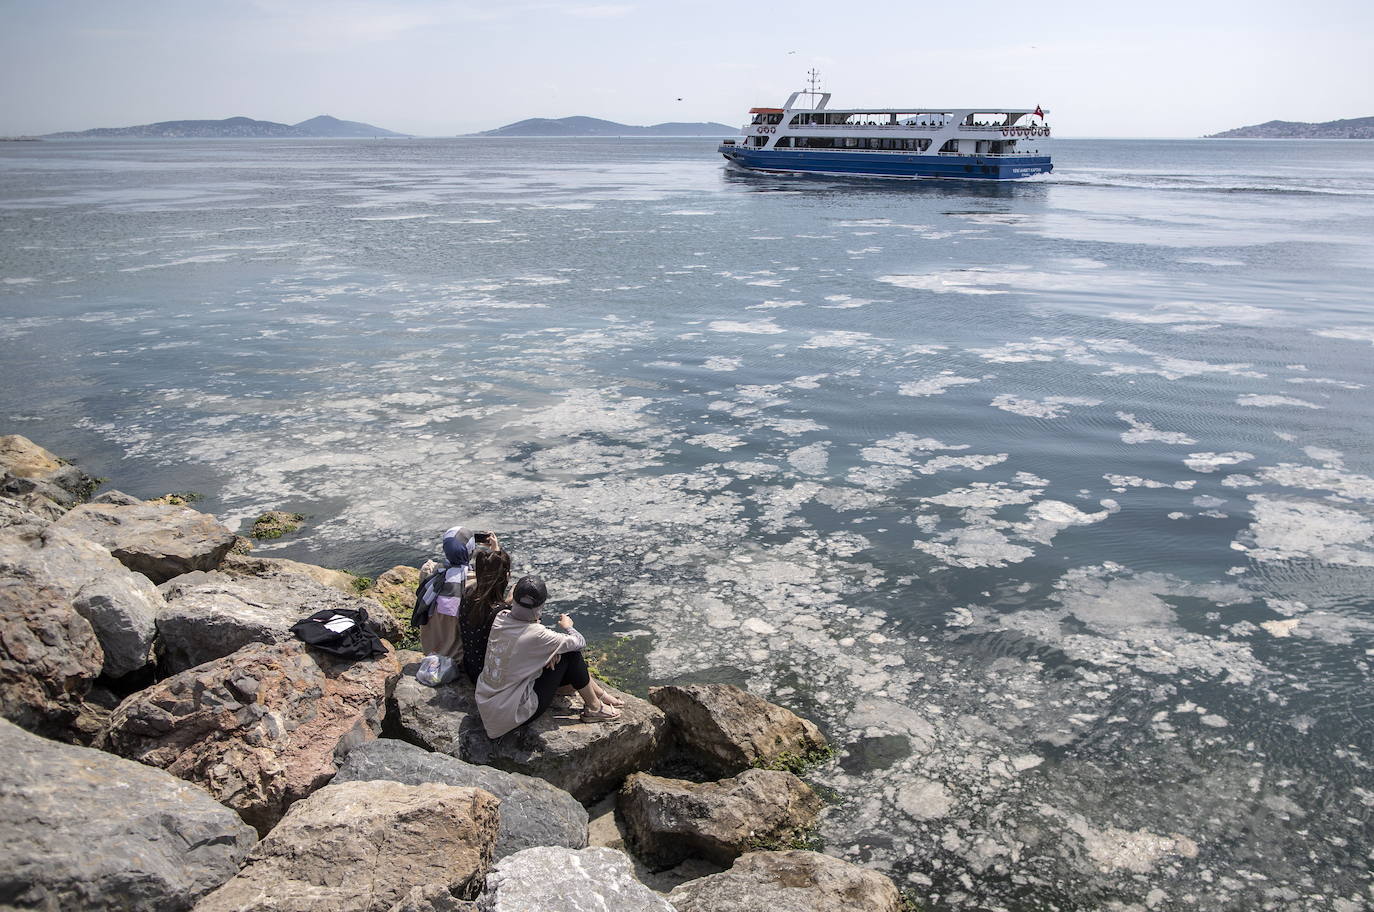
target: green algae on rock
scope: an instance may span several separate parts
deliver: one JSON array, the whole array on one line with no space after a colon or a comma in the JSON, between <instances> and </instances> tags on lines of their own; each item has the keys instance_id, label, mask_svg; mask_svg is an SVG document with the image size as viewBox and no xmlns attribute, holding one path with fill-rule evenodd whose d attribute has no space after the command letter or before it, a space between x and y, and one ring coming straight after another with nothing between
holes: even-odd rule
<instances>
[{"instance_id":1,"label":"green algae on rock","mask_svg":"<svg viewBox=\"0 0 1374 912\"><path fill-rule=\"evenodd\" d=\"M263 513L255 520L251 532L254 539L276 539L299 530L306 517L303 514L274 510Z\"/></svg>"}]
</instances>

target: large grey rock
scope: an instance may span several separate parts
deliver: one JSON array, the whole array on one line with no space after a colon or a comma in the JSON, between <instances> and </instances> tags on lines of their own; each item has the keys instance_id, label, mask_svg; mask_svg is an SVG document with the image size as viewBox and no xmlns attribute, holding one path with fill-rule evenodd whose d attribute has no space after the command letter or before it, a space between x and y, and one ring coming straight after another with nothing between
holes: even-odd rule
<instances>
[{"instance_id":1,"label":"large grey rock","mask_svg":"<svg viewBox=\"0 0 1374 912\"><path fill-rule=\"evenodd\" d=\"M10 495L0 491L0 528L21 524L35 524L41 527L61 517L66 510L38 494Z\"/></svg>"},{"instance_id":2,"label":"large grey rock","mask_svg":"<svg viewBox=\"0 0 1374 912\"><path fill-rule=\"evenodd\" d=\"M61 511L87 498L96 486L96 481L75 466L65 461L20 435L0 436L0 495L16 499L30 505L37 512L47 511L38 501L45 500Z\"/></svg>"},{"instance_id":3,"label":"large grey rock","mask_svg":"<svg viewBox=\"0 0 1374 912\"><path fill-rule=\"evenodd\" d=\"M672 890L667 897L678 912L882 912L901 912L899 891L887 876L816 852L795 850L782 852L757 852L744 855L727 871L687 882Z\"/></svg>"},{"instance_id":4,"label":"large grey rock","mask_svg":"<svg viewBox=\"0 0 1374 912\"><path fill-rule=\"evenodd\" d=\"M70 738L69 728L78 717L84 697L99 674L104 657L90 624L74 610L66 593L22 579L0 578L0 716L32 731L55 737Z\"/></svg>"},{"instance_id":5,"label":"large grey rock","mask_svg":"<svg viewBox=\"0 0 1374 912\"><path fill-rule=\"evenodd\" d=\"M237 651L249 643L279 643L295 639L289 629L295 622L319 610L341 608L366 611L384 637L392 640L397 634L395 620L372 601L343 593L304 575L277 568L259 575L218 572L187 574L165 583L160 589L167 603L157 617L159 663L165 673L176 673Z\"/></svg>"},{"instance_id":6,"label":"large grey rock","mask_svg":"<svg viewBox=\"0 0 1374 912\"><path fill-rule=\"evenodd\" d=\"M104 548L56 524L46 526L18 525L0 529L0 574L57 590L65 595L74 610L91 624L103 650L103 673L118 678L150 663L158 611L165 605L161 596L146 578L127 569Z\"/></svg>"},{"instance_id":7,"label":"large grey rock","mask_svg":"<svg viewBox=\"0 0 1374 912\"><path fill-rule=\"evenodd\" d=\"M92 498L88 502L94 504L102 504L134 506L144 503L140 499L116 489L109 489Z\"/></svg>"},{"instance_id":8,"label":"large grey rock","mask_svg":"<svg viewBox=\"0 0 1374 912\"><path fill-rule=\"evenodd\" d=\"M176 576L198 570L213 570L234 544L235 536L211 516L184 507L140 502L135 504L118 503L86 504L73 508L54 524L68 529L105 547L128 568L145 575L155 583L160 584Z\"/></svg>"},{"instance_id":9,"label":"large grey rock","mask_svg":"<svg viewBox=\"0 0 1374 912\"><path fill-rule=\"evenodd\" d=\"M357 594L357 582L359 578L347 572L283 558L264 557L251 554L239 554L229 553L219 566L217 570L228 575L240 577L257 577L274 578L284 576L302 576L347 595Z\"/></svg>"},{"instance_id":10,"label":"large grey rock","mask_svg":"<svg viewBox=\"0 0 1374 912\"><path fill-rule=\"evenodd\" d=\"M578 849L586 846L588 841L588 814L581 804L567 792L541 779L472 764L395 739L382 738L352 750L334 778L335 783L358 780L387 780L413 785L432 783L481 788L500 798L500 830L495 850L498 859L529 847L555 845Z\"/></svg>"},{"instance_id":11,"label":"large grey rock","mask_svg":"<svg viewBox=\"0 0 1374 912\"><path fill-rule=\"evenodd\" d=\"M794 775L783 771L750 769L735 777L715 782L698 783L637 773L628 778L617 797L617 809L633 851L652 869L663 869L695 856L726 864L745 852L789 838L814 827L823 803L811 788Z\"/></svg>"},{"instance_id":12,"label":"large grey rock","mask_svg":"<svg viewBox=\"0 0 1374 912\"><path fill-rule=\"evenodd\" d=\"M0 720L0 757L4 758L0 784L0 906L6 909L28 909L139 912L177 912L190 908L197 899L235 875L257 838L250 827L203 791L164 772L93 749L60 744L23 731Z\"/></svg>"},{"instance_id":13,"label":"large grey rock","mask_svg":"<svg viewBox=\"0 0 1374 912\"><path fill-rule=\"evenodd\" d=\"M675 742L692 760L718 775L733 775L751 766L767 764L785 755L804 756L827 747L827 740L816 725L790 711L731 685L721 684L693 684L650 688L649 699L667 715Z\"/></svg>"},{"instance_id":14,"label":"large grey rock","mask_svg":"<svg viewBox=\"0 0 1374 912\"><path fill-rule=\"evenodd\" d=\"M110 750L197 783L265 834L291 805L331 781L347 751L377 736L384 716L387 695L401 672L393 653L360 662L336 658L294 641L280 644L251 644L235 653L181 673L126 698L111 715L105 741Z\"/></svg>"},{"instance_id":15,"label":"large grey rock","mask_svg":"<svg viewBox=\"0 0 1374 912\"><path fill-rule=\"evenodd\" d=\"M527 849L501 860L487 878L487 892L479 902L484 912L658 912L675 912L664 898L635 879L631 860L623 853L609 848L589 848L574 850L561 847L539 847Z\"/></svg>"},{"instance_id":16,"label":"large grey rock","mask_svg":"<svg viewBox=\"0 0 1374 912\"><path fill-rule=\"evenodd\" d=\"M666 725L663 714L645 701L610 689L625 701L621 716L612 722L582 723L577 715L548 711L531 723L495 740L487 737L476 708L472 685L464 678L436 688L428 687L405 675L393 693L392 722L406 740L472 763L492 766L541 778L567 791L585 805L616 788L627 774L651 765L659 755Z\"/></svg>"},{"instance_id":17,"label":"large grey rock","mask_svg":"<svg viewBox=\"0 0 1374 912\"><path fill-rule=\"evenodd\" d=\"M357 781L328 786L296 805L253 851L246 869L195 906L196 912L385 912L407 899L413 888L434 885L453 896L470 898L478 893L490 868L498 824L497 799L482 790L434 784L413 786L384 781Z\"/></svg>"}]
</instances>

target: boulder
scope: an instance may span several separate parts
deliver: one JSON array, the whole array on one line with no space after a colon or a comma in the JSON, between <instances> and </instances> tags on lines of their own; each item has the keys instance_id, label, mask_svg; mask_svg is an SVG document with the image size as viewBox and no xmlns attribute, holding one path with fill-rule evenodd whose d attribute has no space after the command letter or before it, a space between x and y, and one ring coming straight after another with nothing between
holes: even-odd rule
<instances>
[{"instance_id":1,"label":"boulder","mask_svg":"<svg viewBox=\"0 0 1374 912\"><path fill-rule=\"evenodd\" d=\"M103 672L110 677L122 677L149 664L155 635L157 613L163 606L163 599L145 577L127 570L106 549L55 524L44 527L29 524L0 529L0 574L63 592L74 609L91 624L103 650Z\"/></svg>"},{"instance_id":2,"label":"boulder","mask_svg":"<svg viewBox=\"0 0 1374 912\"><path fill-rule=\"evenodd\" d=\"M135 506L144 502L140 499L116 489L111 489L91 498L88 502L92 504ZM158 500L149 503L162 503L166 501ZM186 504L179 502L178 507Z\"/></svg>"},{"instance_id":3,"label":"boulder","mask_svg":"<svg viewBox=\"0 0 1374 912\"><path fill-rule=\"evenodd\" d=\"M395 739L382 738L354 749L340 768L333 783L360 780L388 780L412 785L432 783L481 788L500 799L500 828L494 856L499 859L529 847L555 845L577 849L585 847L588 841L588 814L581 804L567 792L537 778L472 764Z\"/></svg>"},{"instance_id":4,"label":"boulder","mask_svg":"<svg viewBox=\"0 0 1374 912\"><path fill-rule=\"evenodd\" d=\"M216 569L225 574L241 577L263 577L272 578L286 575L303 576L346 595L357 595L358 591L355 584L359 578L347 572L283 558L260 557L250 554L238 554L231 551Z\"/></svg>"},{"instance_id":5,"label":"boulder","mask_svg":"<svg viewBox=\"0 0 1374 912\"><path fill-rule=\"evenodd\" d=\"M235 536L211 516L183 507L138 502L134 504L120 503L85 504L74 508L55 523L104 546L129 569L142 573L157 585L189 571L214 569L234 544Z\"/></svg>"},{"instance_id":6,"label":"boulder","mask_svg":"<svg viewBox=\"0 0 1374 912\"><path fill-rule=\"evenodd\" d=\"M371 586L363 591L361 595L379 603L403 630L410 631L409 620L413 609L420 580L420 571L416 568L398 564L377 577ZM418 630L412 635L418 637Z\"/></svg>"},{"instance_id":7,"label":"boulder","mask_svg":"<svg viewBox=\"0 0 1374 912\"><path fill-rule=\"evenodd\" d=\"M179 912L190 908L197 899L236 874L257 838L252 829L203 791L164 772L93 749L61 744L33 735L0 720L0 756L4 757L3 784L0 788L0 907L133 912Z\"/></svg>"},{"instance_id":8,"label":"boulder","mask_svg":"<svg viewBox=\"0 0 1374 912\"><path fill-rule=\"evenodd\" d=\"M414 887L432 885L451 895L469 899L478 893L491 866L498 821L498 800L483 790L436 784L408 785L384 781L356 781L327 786L294 806L253 851L244 870L196 905L195 912L387 912L410 896Z\"/></svg>"},{"instance_id":9,"label":"boulder","mask_svg":"<svg viewBox=\"0 0 1374 912\"><path fill-rule=\"evenodd\" d=\"M75 466L19 435L0 436L0 495L26 501L32 498L42 498L63 510L89 497L98 483Z\"/></svg>"},{"instance_id":10,"label":"boulder","mask_svg":"<svg viewBox=\"0 0 1374 912\"><path fill-rule=\"evenodd\" d=\"M789 755L799 758L827 748L828 742L817 726L792 712L731 685L721 684L692 684L650 688L649 700L667 715L675 743L694 762L717 775L733 775L752 766L764 765Z\"/></svg>"},{"instance_id":11,"label":"boulder","mask_svg":"<svg viewBox=\"0 0 1374 912\"><path fill-rule=\"evenodd\" d=\"M617 797L617 809L633 851L652 869L664 869L696 855L725 865L745 852L783 841L814 827L823 803L813 790L793 774L783 771L750 769L735 777L715 782L698 783L637 773L627 779Z\"/></svg>"},{"instance_id":12,"label":"boulder","mask_svg":"<svg viewBox=\"0 0 1374 912\"><path fill-rule=\"evenodd\" d=\"M381 635L389 639L396 637L396 622L369 600L346 594L308 577L279 567L261 575L240 575L232 572L188 573L161 586L167 605L157 616L159 664L165 673L176 673L234 652L251 643L278 643L295 640L289 628L299 620L319 610L341 608L367 611Z\"/></svg>"},{"instance_id":13,"label":"boulder","mask_svg":"<svg viewBox=\"0 0 1374 912\"><path fill-rule=\"evenodd\" d=\"M38 494L11 495L0 491L0 529L19 524L33 524L44 526L65 514L65 509Z\"/></svg>"},{"instance_id":14,"label":"boulder","mask_svg":"<svg viewBox=\"0 0 1374 912\"><path fill-rule=\"evenodd\" d=\"M276 644L252 644L232 654L185 671L124 699L111 716L104 742L115 752L197 783L265 834L290 806L330 781L350 749L375 737L381 726L387 697L401 672L394 653L362 661L343 660L293 641Z\"/></svg>"},{"instance_id":15,"label":"boulder","mask_svg":"<svg viewBox=\"0 0 1374 912\"><path fill-rule=\"evenodd\" d=\"M755 852L741 856L728 871L690 881L673 889L667 897L678 912L862 912L899 912L903 908L897 888L891 879L877 872L816 852L794 850L779 852Z\"/></svg>"},{"instance_id":16,"label":"boulder","mask_svg":"<svg viewBox=\"0 0 1374 912\"><path fill-rule=\"evenodd\" d=\"M631 859L623 853L610 848L588 848L577 850L560 847L538 847L524 850L501 860L487 878L487 892L479 903L484 912L571 912L575 910L604 910L608 912L675 912L664 898L635 879Z\"/></svg>"},{"instance_id":17,"label":"boulder","mask_svg":"<svg viewBox=\"0 0 1374 912\"><path fill-rule=\"evenodd\" d=\"M253 538L273 540L294 532L298 531L305 519L303 514L274 510L262 514L255 520L250 533Z\"/></svg>"},{"instance_id":18,"label":"boulder","mask_svg":"<svg viewBox=\"0 0 1374 912\"><path fill-rule=\"evenodd\" d=\"M445 885L431 884L426 886L414 887L388 912L483 912L477 902L459 898Z\"/></svg>"},{"instance_id":19,"label":"boulder","mask_svg":"<svg viewBox=\"0 0 1374 912\"><path fill-rule=\"evenodd\" d=\"M0 715L25 729L54 737L70 737L67 731L79 714L84 696L101 671L103 654L90 623L73 609L70 598L62 591L24 579L0 578Z\"/></svg>"},{"instance_id":20,"label":"boulder","mask_svg":"<svg viewBox=\"0 0 1374 912\"><path fill-rule=\"evenodd\" d=\"M644 700L607 688L625 701L621 716L612 722L581 723L577 714L549 710L536 720L494 741L487 737L476 708L472 685L464 677L436 688L428 687L405 675L393 693L392 722L405 740L463 760L541 778L569 792L585 805L615 789L628 774L653 764L661 750L666 722L662 713Z\"/></svg>"}]
</instances>

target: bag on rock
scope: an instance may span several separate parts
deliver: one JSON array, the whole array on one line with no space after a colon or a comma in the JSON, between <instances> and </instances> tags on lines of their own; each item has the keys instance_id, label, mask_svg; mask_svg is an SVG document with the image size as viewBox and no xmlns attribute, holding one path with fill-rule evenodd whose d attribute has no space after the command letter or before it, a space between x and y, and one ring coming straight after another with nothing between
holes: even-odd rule
<instances>
[{"instance_id":1,"label":"bag on rock","mask_svg":"<svg viewBox=\"0 0 1374 912\"><path fill-rule=\"evenodd\" d=\"M436 687L449 682L454 679L456 671L456 665L450 657L441 655L428 655L422 660L416 673L416 680L420 683L432 687Z\"/></svg>"},{"instance_id":2,"label":"bag on rock","mask_svg":"<svg viewBox=\"0 0 1374 912\"><path fill-rule=\"evenodd\" d=\"M369 621L366 609L341 609L324 609L298 621L289 629L297 638L320 650L344 657L361 659L386 654L387 648Z\"/></svg>"}]
</instances>

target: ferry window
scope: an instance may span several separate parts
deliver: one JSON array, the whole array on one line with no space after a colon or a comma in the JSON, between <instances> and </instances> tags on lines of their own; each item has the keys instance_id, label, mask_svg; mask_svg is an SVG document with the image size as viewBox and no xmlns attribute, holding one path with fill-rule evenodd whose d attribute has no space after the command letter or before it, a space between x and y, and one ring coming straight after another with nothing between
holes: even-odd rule
<instances>
[{"instance_id":1,"label":"ferry window","mask_svg":"<svg viewBox=\"0 0 1374 912\"><path fill-rule=\"evenodd\" d=\"M775 146L775 148L788 147L792 146L792 137L780 137Z\"/></svg>"}]
</instances>

